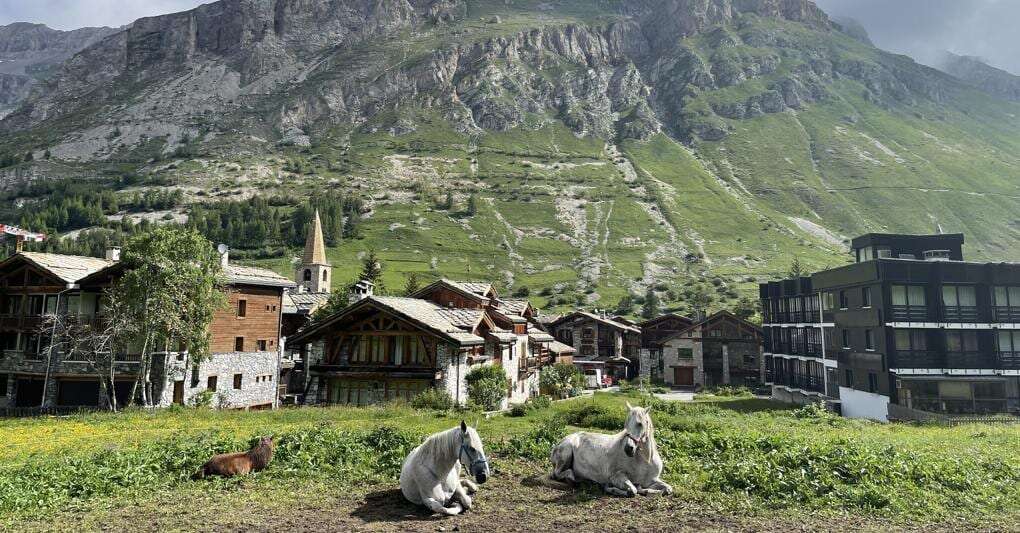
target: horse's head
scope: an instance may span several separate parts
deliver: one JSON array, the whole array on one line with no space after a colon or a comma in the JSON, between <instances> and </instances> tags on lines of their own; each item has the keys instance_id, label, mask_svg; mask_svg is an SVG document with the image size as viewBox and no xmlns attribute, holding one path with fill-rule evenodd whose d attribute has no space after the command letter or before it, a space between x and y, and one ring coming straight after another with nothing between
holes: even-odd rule
<instances>
[{"instance_id":1,"label":"horse's head","mask_svg":"<svg viewBox=\"0 0 1020 533\"><path fill-rule=\"evenodd\" d=\"M489 465L484 451L482 442L475 427L469 427L463 420L460 427L461 433L461 445L459 455L459 459L463 467L467 470L469 474L475 478L478 483L485 483L489 475Z\"/></svg>"},{"instance_id":2,"label":"horse's head","mask_svg":"<svg viewBox=\"0 0 1020 533\"><path fill-rule=\"evenodd\" d=\"M652 422L650 414L651 408L644 408L631 406L628 401L627 405L629 412L625 427L625 436L624 451L628 457L634 457L637 451L642 444L646 443L652 434L653 428Z\"/></svg>"}]
</instances>

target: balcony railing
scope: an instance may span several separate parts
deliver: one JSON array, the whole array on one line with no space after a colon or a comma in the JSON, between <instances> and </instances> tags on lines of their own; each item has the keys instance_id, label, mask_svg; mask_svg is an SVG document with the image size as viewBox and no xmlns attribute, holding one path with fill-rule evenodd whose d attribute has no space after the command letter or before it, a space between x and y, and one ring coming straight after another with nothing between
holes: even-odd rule
<instances>
[{"instance_id":1,"label":"balcony railing","mask_svg":"<svg viewBox=\"0 0 1020 533\"><path fill-rule=\"evenodd\" d=\"M894 356L892 365L896 368L942 368L942 358L937 352L923 351L897 351Z\"/></svg>"},{"instance_id":2,"label":"balcony railing","mask_svg":"<svg viewBox=\"0 0 1020 533\"><path fill-rule=\"evenodd\" d=\"M999 352L997 355L999 364L998 368L1013 370L1020 369L1020 352L1014 352Z\"/></svg>"},{"instance_id":3,"label":"balcony railing","mask_svg":"<svg viewBox=\"0 0 1020 533\"><path fill-rule=\"evenodd\" d=\"M977 322L979 316L977 307L967 306L969 307L944 307L944 317L947 322Z\"/></svg>"},{"instance_id":4,"label":"balcony railing","mask_svg":"<svg viewBox=\"0 0 1020 533\"><path fill-rule=\"evenodd\" d=\"M996 322L1015 323L1020 322L1020 307L994 307L994 316Z\"/></svg>"},{"instance_id":5,"label":"balcony railing","mask_svg":"<svg viewBox=\"0 0 1020 533\"><path fill-rule=\"evenodd\" d=\"M934 398L912 398L910 402L910 408L931 412L951 414L987 414L1006 413L1012 411L1011 407L1018 404L1018 398L986 399L956 399Z\"/></svg>"},{"instance_id":6,"label":"balcony railing","mask_svg":"<svg viewBox=\"0 0 1020 533\"><path fill-rule=\"evenodd\" d=\"M822 377L800 374L794 374L772 373L766 370L766 381L776 385L785 386L802 390L823 393L825 393L824 382Z\"/></svg>"},{"instance_id":7,"label":"balcony railing","mask_svg":"<svg viewBox=\"0 0 1020 533\"><path fill-rule=\"evenodd\" d=\"M893 319L897 321L922 322L928 320L928 316L927 307L923 306L898 306L894 305L892 308Z\"/></svg>"}]
</instances>

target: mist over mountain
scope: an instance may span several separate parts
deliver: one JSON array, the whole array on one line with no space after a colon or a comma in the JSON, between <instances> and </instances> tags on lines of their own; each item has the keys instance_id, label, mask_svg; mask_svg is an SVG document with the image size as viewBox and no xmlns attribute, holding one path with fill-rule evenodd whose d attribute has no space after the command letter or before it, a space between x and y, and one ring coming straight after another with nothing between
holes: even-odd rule
<instances>
[{"instance_id":1,"label":"mist over mountain","mask_svg":"<svg viewBox=\"0 0 1020 533\"><path fill-rule=\"evenodd\" d=\"M955 54L982 57L987 64L1015 73L1020 73L1020 36L1015 29L1020 16L1020 2L996 0L818 0L817 5L833 16L850 18L860 22L870 35L877 46L883 49L908 55L923 63L935 66L941 61L943 51L949 51Z\"/></svg>"}]
</instances>

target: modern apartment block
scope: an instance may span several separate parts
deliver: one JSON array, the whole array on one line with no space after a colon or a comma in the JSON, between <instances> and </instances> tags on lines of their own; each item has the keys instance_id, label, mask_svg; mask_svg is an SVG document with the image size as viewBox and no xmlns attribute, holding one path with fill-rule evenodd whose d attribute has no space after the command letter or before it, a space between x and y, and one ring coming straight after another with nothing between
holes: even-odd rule
<instances>
[{"instance_id":1,"label":"modern apartment block","mask_svg":"<svg viewBox=\"0 0 1020 533\"><path fill-rule=\"evenodd\" d=\"M776 398L798 401L820 397L839 404L844 415L884 420L891 418L922 418L927 413L956 414L1016 413L1020 408L1020 264L967 262L963 260L963 234L926 236L870 234L852 240L855 263L799 279L768 283L760 286L765 326L766 377Z\"/></svg>"}]
</instances>

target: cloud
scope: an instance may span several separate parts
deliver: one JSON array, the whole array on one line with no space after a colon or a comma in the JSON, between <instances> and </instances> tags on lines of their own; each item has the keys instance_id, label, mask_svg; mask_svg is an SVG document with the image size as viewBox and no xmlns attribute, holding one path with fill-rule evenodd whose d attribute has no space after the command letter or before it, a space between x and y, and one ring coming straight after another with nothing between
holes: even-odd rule
<instances>
[{"instance_id":1,"label":"cloud","mask_svg":"<svg viewBox=\"0 0 1020 533\"><path fill-rule=\"evenodd\" d=\"M886 50L909 55L922 63L933 64L941 52L947 50L958 54L979 56L995 66L1020 74L1020 33L1015 30L1020 19L1020 1L1014 0L816 0L817 4L834 17L844 16L856 19L866 28L876 45Z\"/></svg>"},{"instance_id":2,"label":"cloud","mask_svg":"<svg viewBox=\"0 0 1020 533\"><path fill-rule=\"evenodd\" d=\"M90 26L105 26L118 27L143 17L176 12L190 9L202 3L208 3L213 0L0 0L0 25L22 21L26 22L43 23L55 29L67 30Z\"/></svg>"}]
</instances>

